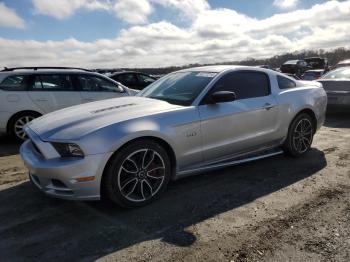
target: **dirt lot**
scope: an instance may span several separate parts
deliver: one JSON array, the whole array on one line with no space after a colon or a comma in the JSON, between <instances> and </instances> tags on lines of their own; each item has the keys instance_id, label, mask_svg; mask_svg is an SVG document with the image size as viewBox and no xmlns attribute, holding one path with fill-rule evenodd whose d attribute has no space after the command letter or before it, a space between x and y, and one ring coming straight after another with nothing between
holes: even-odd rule
<instances>
[{"instance_id":1,"label":"dirt lot","mask_svg":"<svg viewBox=\"0 0 350 262\"><path fill-rule=\"evenodd\" d=\"M173 183L160 200L146 207L135 210L124 210L105 203L68 202L49 198L40 193L27 181L25 171L18 155L18 145L5 137L0 137L0 260L5 261L41 260L48 261L70 261L78 259L88 261L99 259L103 261L317 261L350 261L350 115L329 115L325 125L315 137L313 148L305 157L298 159L280 156L181 180Z\"/></svg>"}]
</instances>

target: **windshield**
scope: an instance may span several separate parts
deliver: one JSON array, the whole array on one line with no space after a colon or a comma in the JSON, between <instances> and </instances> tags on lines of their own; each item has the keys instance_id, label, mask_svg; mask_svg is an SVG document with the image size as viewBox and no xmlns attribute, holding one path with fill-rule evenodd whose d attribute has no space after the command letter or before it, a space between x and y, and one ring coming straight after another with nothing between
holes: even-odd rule
<instances>
[{"instance_id":1,"label":"windshield","mask_svg":"<svg viewBox=\"0 0 350 262\"><path fill-rule=\"evenodd\" d=\"M187 106L191 105L192 103L201 92L215 76L218 73L206 72L176 72L165 76L150 85L145 89L137 94L140 96L152 98L166 101L172 104Z\"/></svg>"},{"instance_id":2,"label":"windshield","mask_svg":"<svg viewBox=\"0 0 350 262\"><path fill-rule=\"evenodd\" d=\"M343 69L338 69L330 72L322 77L322 79L350 79L350 68L345 68Z\"/></svg>"}]
</instances>

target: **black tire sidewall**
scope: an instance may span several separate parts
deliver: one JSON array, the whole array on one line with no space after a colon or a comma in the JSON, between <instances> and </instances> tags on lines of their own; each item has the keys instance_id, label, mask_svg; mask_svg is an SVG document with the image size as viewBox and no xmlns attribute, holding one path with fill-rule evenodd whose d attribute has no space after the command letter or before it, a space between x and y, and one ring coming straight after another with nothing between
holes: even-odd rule
<instances>
[{"instance_id":1,"label":"black tire sidewall","mask_svg":"<svg viewBox=\"0 0 350 262\"><path fill-rule=\"evenodd\" d=\"M8 125L9 129L8 130L9 135L15 139L19 142L22 142L26 140L21 139L23 138L18 137L15 131L15 123L16 123L18 119L23 117L28 116L36 118L40 117L40 114L38 114L27 112L29 113L24 112L17 115L11 119Z\"/></svg>"},{"instance_id":2,"label":"black tire sidewall","mask_svg":"<svg viewBox=\"0 0 350 262\"><path fill-rule=\"evenodd\" d=\"M131 143L127 145L113 155L105 171L102 181L101 193L104 198L107 198L111 201L123 207L127 208L131 208L140 207L146 205L155 200L164 192L170 180L171 176L171 162L166 150L157 143L151 140L139 140L139 141ZM165 177L163 183L161 187L155 195L148 199L144 201L140 202L134 202L127 199L122 195L117 185L118 173L119 169L125 158L135 151L145 148L155 150L163 159L165 167Z\"/></svg>"},{"instance_id":3,"label":"black tire sidewall","mask_svg":"<svg viewBox=\"0 0 350 262\"><path fill-rule=\"evenodd\" d=\"M307 152L311 147L313 141L313 137L315 132L312 119L309 115L305 113L301 113L294 118L289 128L287 138L283 146L284 149L286 153L294 157L298 157L301 156ZM303 119L307 119L312 125L312 134L310 143L309 147L305 152L301 153L298 152L295 148L293 144L293 133L297 124Z\"/></svg>"}]
</instances>

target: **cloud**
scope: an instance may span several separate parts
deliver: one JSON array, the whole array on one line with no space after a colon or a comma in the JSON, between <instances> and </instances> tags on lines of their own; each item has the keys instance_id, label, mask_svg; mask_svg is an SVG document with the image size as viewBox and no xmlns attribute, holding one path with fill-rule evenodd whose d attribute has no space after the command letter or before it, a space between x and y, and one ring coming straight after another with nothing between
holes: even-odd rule
<instances>
[{"instance_id":1,"label":"cloud","mask_svg":"<svg viewBox=\"0 0 350 262\"><path fill-rule=\"evenodd\" d=\"M145 24L135 25L122 29L115 38L107 39L101 39L91 42L83 42L73 38L59 41L12 40L0 38L0 49L2 53L0 66L32 66L35 60L35 65L80 66L91 68L100 67L158 67L196 63L210 63L241 60L248 57L263 58L287 52L305 49L326 49L340 47L350 47L349 38L350 18L350 0L346 1L332 1L315 5L310 8L290 11L263 19L259 19L247 16L231 9L219 8L212 8L208 5L200 9L195 16L191 16L189 26L177 26L168 21L161 21Z\"/></svg>"},{"instance_id":2,"label":"cloud","mask_svg":"<svg viewBox=\"0 0 350 262\"><path fill-rule=\"evenodd\" d=\"M287 9L291 8L296 7L299 1L300 0L274 0L273 5L281 9Z\"/></svg>"},{"instance_id":3,"label":"cloud","mask_svg":"<svg viewBox=\"0 0 350 262\"><path fill-rule=\"evenodd\" d=\"M210 7L209 3L205 0L150 0L150 2L156 4L176 9L185 17L191 19L195 18L198 14L210 9Z\"/></svg>"},{"instance_id":4,"label":"cloud","mask_svg":"<svg viewBox=\"0 0 350 262\"><path fill-rule=\"evenodd\" d=\"M25 28L25 23L23 19L17 15L15 11L12 9L8 8L5 4L5 3L0 2L0 27L12 27L21 29Z\"/></svg>"},{"instance_id":5,"label":"cloud","mask_svg":"<svg viewBox=\"0 0 350 262\"><path fill-rule=\"evenodd\" d=\"M114 8L115 14L121 19L131 24L142 24L147 22L147 18L149 14L153 11L151 4L146 0L120 0L115 3Z\"/></svg>"},{"instance_id":6,"label":"cloud","mask_svg":"<svg viewBox=\"0 0 350 262\"><path fill-rule=\"evenodd\" d=\"M32 0L35 12L39 14L46 15L54 17L58 19L64 19L68 18L74 14L77 10L82 8L89 10L106 10L110 9L110 4L108 0L61 0L57 1L49 0Z\"/></svg>"},{"instance_id":7,"label":"cloud","mask_svg":"<svg viewBox=\"0 0 350 262\"><path fill-rule=\"evenodd\" d=\"M112 13L117 17L126 22L132 24L142 24L147 22L148 15L150 15L153 10L149 0L62 0L58 1L48 0L32 0L35 12L39 14L50 16L54 17L58 19L66 19L72 16L76 12L80 9L89 11L102 10L107 12Z\"/></svg>"},{"instance_id":8,"label":"cloud","mask_svg":"<svg viewBox=\"0 0 350 262\"><path fill-rule=\"evenodd\" d=\"M80 9L91 11L98 10L103 10L110 13L114 13L115 16L128 23L133 24L143 24L147 22L148 16L152 13L155 6L161 6L178 10L181 15L182 16L187 19L194 19L197 15L197 14L209 9L211 7L206 0L62 0L58 1L48 0L32 0L35 12L39 14L50 16L60 19L66 19L72 16L77 11Z\"/></svg>"}]
</instances>

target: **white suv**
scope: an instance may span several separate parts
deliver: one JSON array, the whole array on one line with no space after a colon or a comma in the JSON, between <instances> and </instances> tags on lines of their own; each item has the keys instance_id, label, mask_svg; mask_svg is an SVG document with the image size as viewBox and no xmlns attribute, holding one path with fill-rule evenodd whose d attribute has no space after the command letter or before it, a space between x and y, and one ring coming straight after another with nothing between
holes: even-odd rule
<instances>
[{"instance_id":1,"label":"white suv","mask_svg":"<svg viewBox=\"0 0 350 262\"><path fill-rule=\"evenodd\" d=\"M60 67L22 67L20 68L6 68L0 72L0 133L7 133L20 140L24 140L26 136L23 130L24 125L37 117L50 112L67 107L83 103L118 97L132 95L136 93L117 82L100 74L83 69Z\"/></svg>"}]
</instances>

